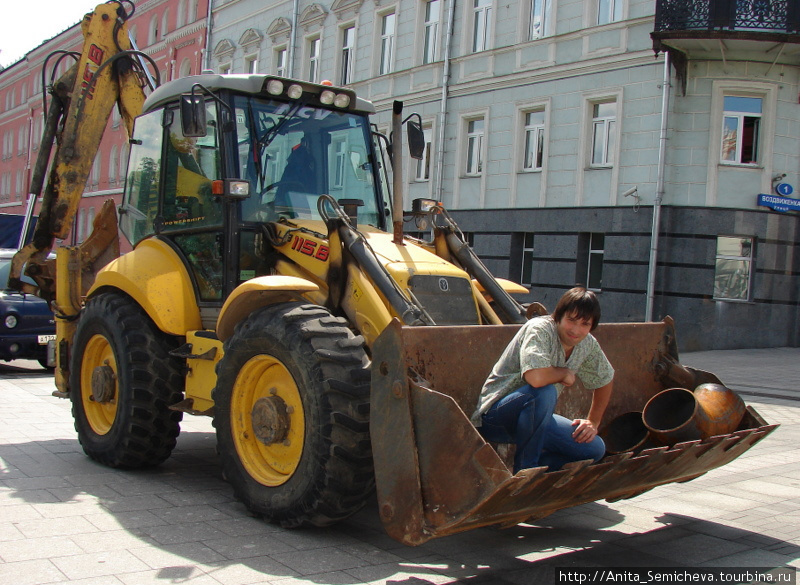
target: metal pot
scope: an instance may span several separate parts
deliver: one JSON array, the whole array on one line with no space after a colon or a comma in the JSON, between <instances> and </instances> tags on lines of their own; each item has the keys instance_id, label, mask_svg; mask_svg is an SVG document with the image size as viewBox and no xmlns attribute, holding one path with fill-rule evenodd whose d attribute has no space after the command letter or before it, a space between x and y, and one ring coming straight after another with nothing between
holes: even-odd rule
<instances>
[{"instance_id":1,"label":"metal pot","mask_svg":"<svg viewBox=\"0 0 800 585\"><path fill-rule=\"evenodd\" d=\"M673 388L662 391L651 398L644 407L642 418L645 426L656 443L670 446L680 442L698 440L735 431L743 418L745 411L744 403L736 393L721 384L701 384L693 392L683 388Z\"/></svg>"}]
</instances>

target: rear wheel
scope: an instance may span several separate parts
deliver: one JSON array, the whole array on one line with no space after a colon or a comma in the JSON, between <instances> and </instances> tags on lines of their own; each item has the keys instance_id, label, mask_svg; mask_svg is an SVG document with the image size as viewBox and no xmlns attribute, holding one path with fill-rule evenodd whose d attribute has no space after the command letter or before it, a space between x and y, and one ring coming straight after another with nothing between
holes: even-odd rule
<instances>
[{"instance_id":1,"label":"rear wheel","mask_svg":"<svg viewBox=\"0 0 800 585\"><path fill-rule=\"evenodd\" d=\"M88 301L81 315L72 349L70 373L70 393L75 426L80 443L88 456L110 467L138 468L157 465L168 458L176 443L182 413L169 410L168 406L181 401L183 383L178 360L167 353L176 347L175 341L161 332L139 306L122 293L106 293Z\"/></svg>"},{"instance_id":2,"label":"rear wheel","mask_svg":"<svg viewBox=\"0 0 800 585\"><path fill-rule=\"evenodd\" d=\"M369 363L363 347L363 339L350 331L345 320L334 317L323 307L298 303L283 303L260 309L238 326L233 336L226 342L224 356L218 365L214 420L224 475L231 484L237 497L251 510L287 527L330 524L349 516L362 507L374 484L369 436Z\"/></svg>"}]
</instances>

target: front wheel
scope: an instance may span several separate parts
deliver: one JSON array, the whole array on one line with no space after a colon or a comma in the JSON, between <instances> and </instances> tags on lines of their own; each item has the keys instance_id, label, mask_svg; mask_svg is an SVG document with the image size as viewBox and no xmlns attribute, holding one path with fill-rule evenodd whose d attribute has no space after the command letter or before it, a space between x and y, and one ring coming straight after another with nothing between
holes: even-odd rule
<instances>
[{"instance_id":1,"label":"front wheel","mask_svg":"<svg viewBox=\"0 0 800 585\"><path fill-rule=\"evenodd\" d=\"M363 338L352 334L345 320L333 316L324 307L298 303L282 303L260 309L239 325L231 338L226 342L224 356L218 365L214 421L224 476L232 484L235 494L250 510L286 527L309 525L324 526L348 517L362 507L374 484L369 436L369 363L363 347Z\"/></svg>"},{"instance_id":2,"label":"front wheel","mask_svg":"<svg viewBox=\"0 0 800 585\"><path fill-rule=\"evenodd\" d=\"M167 353L177 346L174 340L160 331L139 306L130 298L120 293L105 293L89 300L81 315L72 346L70 369L70 394L75 425L80 443L88 456L109 467L140 468L159 464L168 458L176 444L182 413L167 408L182 399L183 380L179 362Z\"/></svg>"}]
</instances>

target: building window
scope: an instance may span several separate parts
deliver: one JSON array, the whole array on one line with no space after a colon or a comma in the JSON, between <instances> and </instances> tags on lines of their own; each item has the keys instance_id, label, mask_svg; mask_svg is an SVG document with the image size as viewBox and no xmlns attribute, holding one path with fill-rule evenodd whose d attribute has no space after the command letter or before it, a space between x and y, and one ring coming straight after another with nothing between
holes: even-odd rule
<instances>
[{"instance_id":1,"label":"building window","mask_svg":"<svg viewBox=\"0 0 800 585\"><path fill-rule=\"evenodd\" d=\"M484 134L484 119L480 118L471 120L467 122L467 151L466 174L470 176L480 175L482 172L483 164L482 157Z\"/></svg>"},{"instance_id":2,"label":"building window","mask_svg":"<svg viewBox=\"0 0 800 585\"><path fill-rule=\"evenodd\" d=\"M95 187L99 184L101 172L102 161L102 157L101 152L98 152L96 156L92 167L91 172L90 178L92 187Z\"/></svg>"},{"instance_id":3,"label":"building window","mask_svg":"<svg viewBox=\"0 0 800 585\"><path fill-rule=\"evenodd\" d=\"M523 171L537 171L542 169L545 137L545 113L544 109L525 113L525 145L523 165Z\"/></svg>"},{"instance_id":4,"label":"building window","mask_svg":"<svg viewBox=\"0 0 800 585\"><path fill-rule=\"evenodd\" d=\"M355 36L355 26L350 26L342 29L341 60L341 66L340 85L345 86L352 83L352 76Z\"/></svg>"},{"instance_id":5,"label":"building window","mask_svg":"<svg viewBox=\"0 0 800 585\"><path fill-rule=\"evenodd\" d=\"M492 0L473 0L474 4L473 23L473 41L472 48L473 52L478 52L486 50L489 46L489 36L491 27L492 5Z\"/></svg>"},{"instance_id":6,"label":"building window","mask_svg":"<svg viewBox=\"0 0 800 585\"><path fill-rule=\"evenodd\" d=\"M116 185L117 171L119 167L119 162L117 152L117 145L113 145L110 151L110 155L108 171L109 185Z\"/></svg>"},{"instance_id":7,"label":"building window","mask_svg":"<svg viewBox=\"0 0 800 585\"><path fill-rule=\"evenodd\" d=\"M392 71L392 67L394 55L395 29L396 23L396 16L393 12L382 17L381 38L381 57L379 75L387 74Z\"/></svg>"},{"instance_id":8,"label":"building window","mask_svg":"<svg viewBox=\"0 0 800 585\"><path fill-rule=\"evenodd\" d=\"M602 287L603 257L604 257L604 234L600 233L591 233L589 234L586 282L586 287L591 290L596 291L600 291Z\"/></svg>"},{"instance_id":9,"label":"building window","mask_svg":"<svg viewBox=\"0 0 800 585\"><path fill-rule=\"evenodd\" d=\"M713 298L723 300L732 300L747 301L751 300L752 265L754 256L754 241L753 237L728 236L718 236L717 241Z\"/></svg>"},{"instance_id":10,"label":"building window","mask_svg":"<svg viewBox=\"0 0 800 585\"><path fill-rule=\"evenodd\" d=\"M543 37L547 34L546 30L549 25L549 20L552 8L551 5L551 0L531 0L531 5L529 29L529 40L535 40Z\"/></svg>"},{"instance_id":11,"label":"building window","mask_svg":"<svg viewBox=\"0 0 800 585\"><path fill-rule=\"evenodd\" d=\"M245 74L256 74L258 66L257 55L253 55L245 57Z\"/></svg>"},{"instance_id":12,"label":"building window","mask_svg":"<svg viewBox=\"0 0 800 585\"><path fill-rule=\"evenodd\" d=\"M308 61L309 73L308 80L314 83L318 83L319 79L319 66L321 39L317 37L308 40L308 48L309 59Z\"/></svg>"},{"instance_id":13,"label":"building window","mask_svg":"<svg viewBox=\"0 0 800 585\"><path fill-rule=\"evenodd\" d=\"M622 17L623 0L598 0L598 7L597 24L600 25L620 21Z\"/></svg>"},{"instance_id":14,"label":"building window","mask_svg":"<svg viewBox=\"0 0 800 585\"><path fill-rule=\"evenodd\" d=\"M286 77L287 71L287 56L288 52L286 48L282 48L275 51L275 74L282 77Z\"/></svg>"},{"instance_id":15,"label":"building window","mask_svg":"<svg viewBox=\"0 0 800 585\"><path fill-rule=\"evenodd\" d=\"M177 12L176 29L182 28L185 24L185 17L186 13L185 4L185 0L180 0L178 4Z\"/></svg>"},{"instance_id":16,"label":"building window","mask_svg":"<svg viewBox=\"0 0 800 585\"><path fill-rule=\"evenodd\" d=\"M533 254L534 250L534 233L524 233L523 236L522 263L521 272L521 284L529 286L532 285L533 264L534 260Z\"/></svg>"},{"instance_id":17,"label":"building window","mask_svg":"<svg viewBox=\"0 0 800 585\"><path fill-rule=\"evenodd\" d=\"M424 39L423 58L423 63L427 64L435 62L437 57L437 47L438 33L440 20L441 4L441 0L428 0L425 4Z\"/></svg>"},{"instance_id":18,"label":"building window","mask_svg":"<svg viewBox=\"0 0 800 585\"><path fill-rule=\"evenodd\" d=\"M610 102L600 103L593 103L591 166L604 167L613 165L616 135L616 127L617 105L615 101Z\"/></svg>"},{"instance_id":19,"label":"building window","mask_svg":"<svg viewBox=\"0 0 800 585\"><path fill-rule=\"evenodd\" d=\"M156 43L158 39L158 17L159 16L155 15L151 17L148 36L148 46Z\"/></svg>"},{"instance_id":20,"label":"building window","mask_svg":"<svg viewBox=\"0 0 800 585\"><path fill-rule=\"evenodd\" d=\"M164 38L167 36L168 28L169 14L169 10L166 8L162 18L161 37Z\"/></svg>"},{"instance_id":21,"label":"building window","mask_svg":"<svg viewBox=\"0 0 800 585\"><path fill-rule=\"evenodd\" d=\"M231 73L231 69L232 67L230 63L225 63L227 64L221 64L219 68L220 70L220 74L226 75Z\"/></svg>"},{"instance_id":22,"label":"building window","mask_svg":"<svg viewBox=\"0 0 800 585\"><path fill-rule=\"evenodd\" d=\"M422 159L416 161L416 170L415 181L428 181L430 177L432 146L432 129L430 128L423 129L424 137L424 149Z\"/></svg>"},{"instance_id":23,"label":"building window","mask_svg":"<svg viewBox=\"0 0 800 585\"><path fill-rule=\"evenodd\" d=\"M724 96L724 106L721 157L723 163L746 164L756 164L758 160L759 131L761 122L763 99L756 97Z\"/></svg>"}]
</instances>

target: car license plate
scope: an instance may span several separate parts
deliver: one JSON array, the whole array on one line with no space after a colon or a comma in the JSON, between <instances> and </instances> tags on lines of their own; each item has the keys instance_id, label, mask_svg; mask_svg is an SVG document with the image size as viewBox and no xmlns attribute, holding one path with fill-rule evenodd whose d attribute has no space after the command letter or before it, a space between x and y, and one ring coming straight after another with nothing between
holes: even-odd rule
<instances>
[{"instance_id":1,"label":"car license plate","mask_svg":"<svg viewBox=\"0 0 800 585\"><path fill-rule=\"evenodd\" d=\"M56 339L56 335L52 334L54 335L38 335L38 344L42 345L46 345L48 342L57 340Z\"/></svg>"}]
</instances>

